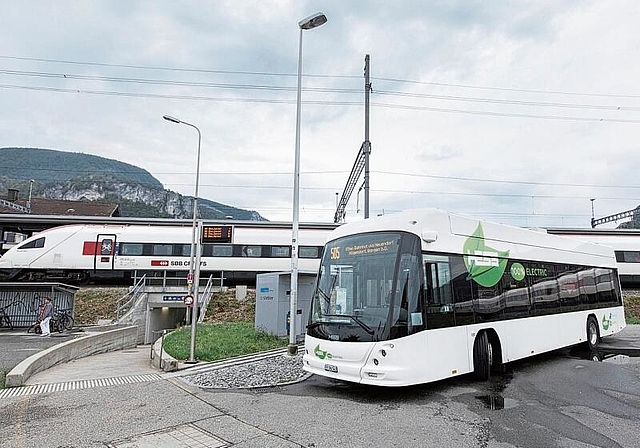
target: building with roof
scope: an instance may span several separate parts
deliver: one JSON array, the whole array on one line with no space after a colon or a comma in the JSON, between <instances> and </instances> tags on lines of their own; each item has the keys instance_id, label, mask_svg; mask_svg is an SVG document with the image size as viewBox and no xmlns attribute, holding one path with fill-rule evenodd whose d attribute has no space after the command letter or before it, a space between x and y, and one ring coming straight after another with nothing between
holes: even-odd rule
<instances>
[{"instance_id":1,"label":"building with roof","mask_svg":"<svg viewBox=\"0 0 640 448\"><path fill-rule=\"evenodd\" d=\"M19 243L32 234L34 229L27 230L29 217L34 216L65 216L70 217L74 216L89 217L121 217L118 204L87 200L77 201L41 198L19 198L19 190L9 189L6 197L0 197L0 253L4 252L14 245ZM15 216L25 214L25 227L15 220ZM3 215L12 217L11 224L2 219Z\"/></svg>"}]
</instances>

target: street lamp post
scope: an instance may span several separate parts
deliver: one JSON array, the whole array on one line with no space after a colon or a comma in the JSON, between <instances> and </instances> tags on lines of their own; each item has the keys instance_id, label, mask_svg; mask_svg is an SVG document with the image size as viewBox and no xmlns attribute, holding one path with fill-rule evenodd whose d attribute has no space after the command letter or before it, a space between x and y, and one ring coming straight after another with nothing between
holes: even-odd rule
<instances>
[{"instance_id":1,"label":"street lamp post","mask_svg":"<svg viewBox=\"0 0 640 448\"><path fill-rule=\"evenodd\" d=\"M296 335L297 290L298 288L298 261L299 207L299 188L300 166L300 136L301 102L302 60L302 47L303 31L318 27L326 23L327 17L322 13L318 12L302 20L298 24L300 29L299 38L298 70L297 77L296 127L295 146L293 210L292 231L291 266L290 307L289 342L288 351L289 355L293 356L297 354Z\"/></svg>"},{"instance_id":2,"label":"street lamp post","mask_svg":"<svg viewBox=\"0 0 640 448\"><path fill-rule=\"evenodd\" d=\"M28 197L27 208L29 212L30 214L31 212L31 208L32 190L33 184L35 181L34 179L30 179L29 192Z\"/></svg>"},{"instance_id":3,"label":"street lamp post","mask_svg":"<svg viewBox=\"0 0 640 448\"><path fill-rule=\"evenodd\" d=\"M188 285L188 294L193 297L193 304L191 312L191 327L190 356L187 363L197 363L195 356L196 329L198 309L199 277L200 269L195 269L196 248L197 206L199 181L200 161L201 133L197 126L192 124L164 114L163 118L168 121L179 124L183 124L194 128L198 134L197 161L196 170L195 191L193 203L192 238L190 252L189 277L192 281ZM200 258L198 255L198 262Z\"/></svg>"}]
</instances>

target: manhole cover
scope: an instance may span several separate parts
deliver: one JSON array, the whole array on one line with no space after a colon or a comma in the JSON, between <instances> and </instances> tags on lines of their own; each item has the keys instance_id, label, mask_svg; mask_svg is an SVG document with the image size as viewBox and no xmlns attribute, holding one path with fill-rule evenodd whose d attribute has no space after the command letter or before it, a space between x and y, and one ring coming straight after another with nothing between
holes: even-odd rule
<instances>
[{"instance_id":1,"label":"manhole cover","mask_svg":"<svg viewBox=\"0 0 640 448\"><path fill-rule=\"evenodd\" d=\"M191 424L187 424L164 429L132 437L114 442L108 445L111 448L190 448L194 447L201 448L215 448L228 446L226 442L199 428Z\"/></svg>"}]
</instances>

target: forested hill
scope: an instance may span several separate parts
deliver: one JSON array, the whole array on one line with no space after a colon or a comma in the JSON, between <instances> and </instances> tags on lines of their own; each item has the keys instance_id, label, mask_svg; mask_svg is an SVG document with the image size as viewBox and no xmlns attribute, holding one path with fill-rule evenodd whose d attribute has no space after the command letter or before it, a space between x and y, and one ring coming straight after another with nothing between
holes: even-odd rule
<instances>
[{"instance_id":1,"label":"forested hill","mask_svg":"<svg viewBox=\"0 0 640 448\"><path fill-rule=\"evenodd\" d=\"M20 190L20 197L24 198L31 187L33 197L67 200L85 200L109 202L119 204L121 216L161 218L191 218L193 211L191 198L164 188L161 182L144 169L115 160L92 155L37 148L0 148L0 197L4 196L8 189ZM198 202L199 216L206 219L223 219L229 215L238 220L249 220L260 221L265 219L257 212L238 208L200 197Z\"/></svg>"},{"instance_id":2,"label":"forested hill","mask_svg":"<svg viewBox=\"0 0 640 448\"><path fill-rule=\"evenodd\" d=\"M92 173L100 173L118 180L139 184L147 187L164 189L162 183L145 170L135 166L115 160L87 154L66 152L47 149L31 148L0 148L0 176L19 179L33 179L37 182L47 183L54 182L62 182L74 179L81 179Z\"/></svg>"}]
</instances>

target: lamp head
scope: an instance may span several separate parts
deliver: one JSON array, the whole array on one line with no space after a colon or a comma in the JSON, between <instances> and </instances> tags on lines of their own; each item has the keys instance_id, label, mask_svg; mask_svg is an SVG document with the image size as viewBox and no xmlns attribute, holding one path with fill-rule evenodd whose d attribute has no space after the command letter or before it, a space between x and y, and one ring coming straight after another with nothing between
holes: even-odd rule
<instances>
[{"instance_id":1,"label":"lamp head","mask_svg":"<svg viewBox=\"0 0 640 448\"><path fill-rule=\"evenodd\" d=\"M176 123L181 123L181 120L178 119L168 115L163 115L163 119L164 119L171 122Z\"/></svg>"},{"instance_id":2,"label":"lamp head","mask_svg":"<svg viewBox=\"0 0 640 448\"><path fill-rule=\"evenodd\" d=\"M306 30L315 28L320 26L327 22L327 17L323 13L319 12L301 20L298 24L301 29Z\"/></svg>"}]
</instances>

